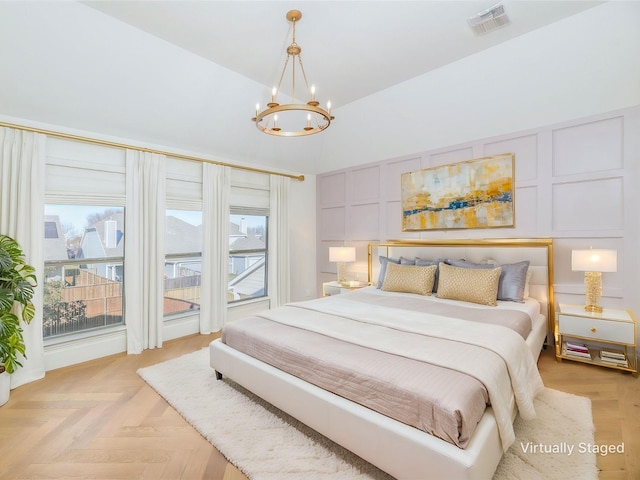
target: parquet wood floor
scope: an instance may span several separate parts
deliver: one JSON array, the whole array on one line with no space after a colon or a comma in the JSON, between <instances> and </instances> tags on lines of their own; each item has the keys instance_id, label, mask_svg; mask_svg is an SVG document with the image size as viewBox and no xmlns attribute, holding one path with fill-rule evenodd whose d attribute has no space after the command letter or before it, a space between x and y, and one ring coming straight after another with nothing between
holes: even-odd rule
<instances>
[{"instance_id":1,"label":"parquet wood floor","mask_svg":"<svg viewBox=\"0 0 640 480\"><path fill-rule=\"evenodd\" d=\"M117 355L49 372L44 379L12 390L9 402L0 408L0 479L30 479L100 478L105 479L173 479L246 480L245 476L232 465L136 374L137 369L188 353L208 345L217 335L196 336L165 342L162 349L149 350L139 355ZM598 456L602 480L640 479L640 381L628 374L567 361L556 363L551 351L544 351L538 363L546 386L592 398L597 444L625 444L625 455Z\"/></svg>"}]
</instances>

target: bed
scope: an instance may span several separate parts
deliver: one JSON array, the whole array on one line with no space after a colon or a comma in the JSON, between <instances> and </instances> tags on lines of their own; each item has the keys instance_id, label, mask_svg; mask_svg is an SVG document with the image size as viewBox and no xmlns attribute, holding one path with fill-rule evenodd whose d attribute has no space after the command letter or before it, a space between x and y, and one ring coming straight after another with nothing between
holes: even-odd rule
<instances>
[{"instance_id":1,"label":"bed","mask_svg":"<svg viewBox=\"0 0 640 480\"><path fill-rule=\"evenodd\" d=\"M533 398L543 386L535 366L540 350L550 338L549 319L553 319L552 246L551 239L496 239L419 242L392 242L368 246L368 273L370 286L348 294L292 304L235 322L224 329L223 337L210 345L210 362L218 377L226 376L398 479L436 478L491 479L505 449L514 441L512 423L518 411L525 419L534 417ZM461 300L449 290L455 278L464 283L473 278L478 291L492 290L484 284L499 285L495 295L510 300L468 301L466 289ZM521 290L514 302L509 280L516 270L519 275L527 272L526 294Z\"/></svg>"}]
</instances>

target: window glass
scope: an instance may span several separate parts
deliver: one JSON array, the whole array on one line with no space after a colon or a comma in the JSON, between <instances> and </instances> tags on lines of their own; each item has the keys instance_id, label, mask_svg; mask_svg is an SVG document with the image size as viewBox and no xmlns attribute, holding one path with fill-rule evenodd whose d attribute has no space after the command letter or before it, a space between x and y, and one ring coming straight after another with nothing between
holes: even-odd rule
<instances>
[{"instance_id":1,"label":"window glass","mask_svg":"<svg viewBox=\"0 0 640 480\"><path fill-rule=\"evenodd\" d=\"M268 217L264 215L232 214L230 217L229 280L228 298L230 302L267 296L267 221Z\"/></svg>"},{"instance_id":2,"label":"window glass","mask_svg":"<svg viewBox=\"0 0 640 480\"><path fill-rule=\"evenodd\" d=\"M45 267L43 316L43 338L123 324L123 305L124 215L124 208L106 206L54 205L46 204L45 209L45 234L44 245Z\"/></svg>"},{"instance_id":3,"label":"window glass","mask_svg":"<svg viewBox=\"0 0 640 480\"><path fill-rule=\"evenodd\" d=\"M200 310L200 305L202 242L202 212L189 210L167 210L165 224L166 231L165 242L164 305L164 316Z\"/></svg>"}]
</instances>

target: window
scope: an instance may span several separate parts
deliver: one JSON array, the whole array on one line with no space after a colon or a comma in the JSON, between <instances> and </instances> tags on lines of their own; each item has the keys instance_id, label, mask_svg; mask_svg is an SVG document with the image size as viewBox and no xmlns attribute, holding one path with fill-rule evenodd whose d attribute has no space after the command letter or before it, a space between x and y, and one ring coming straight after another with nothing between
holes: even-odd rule
<instances>
[{"instance_id":1,"label":"window","mask_svg":"<svg viewBox=\"0 0 640 480\"><path fill-rule=\"evenodd\" d=\"M200 310L200 305L202 242L202 212L190 210L166 210L165 256L164 305L164 316Z\"/></svg>"},{"instance_id":2,"label":"window","mask_svg":"<svg viewBox=\"0 0 640 480\"><path fill-rule=\"evenodd\" d=\"M238 301L267 296L267 219L267 215L233 214L230 216L229 251L229 302Z\"/></svg>"},{"instance_id":3,"label":"window","mask_svg":"<svg viewBox=\"0 0 640 480\"><path fill-rule=\"evenodd\" d=\"M106 206L57 205L47 204L45 208L45 237L44 242L45 264L43 318L43 338L123 324L124 207Z\"/></svg>"}]
</instances>

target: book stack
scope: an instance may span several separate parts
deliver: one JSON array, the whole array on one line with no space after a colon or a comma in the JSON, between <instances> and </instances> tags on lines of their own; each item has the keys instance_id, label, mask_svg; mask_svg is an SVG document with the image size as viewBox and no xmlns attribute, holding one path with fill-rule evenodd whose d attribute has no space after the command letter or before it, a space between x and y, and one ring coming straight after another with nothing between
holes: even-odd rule
<instances>
[{"instance_id":1,"label":"book stack","mask_svg":"<svg viewBox=\"0 0 640 480\"><path fill-rule=\"evenodd\" d=\"M617 366L628 367L628 364L626 356L623 352L616 351L612 351L604 349L600 351L600 360L605 363Z\"/></svg>"},{"instance_id":2,"label":"book stack","mask_svg":"<svg viewBox=\"0 0 640 480\"><path fill-rule=\"evenodd\" d=\"M591 359L591 356L588 349L586 345L582 344L578 344L570 342L565 342L564 346L564 350L566 355L578 357L582 358Z\"/></svg>"}]
</instances>

